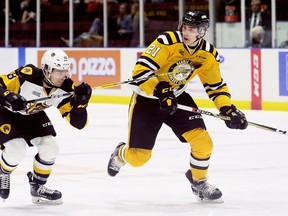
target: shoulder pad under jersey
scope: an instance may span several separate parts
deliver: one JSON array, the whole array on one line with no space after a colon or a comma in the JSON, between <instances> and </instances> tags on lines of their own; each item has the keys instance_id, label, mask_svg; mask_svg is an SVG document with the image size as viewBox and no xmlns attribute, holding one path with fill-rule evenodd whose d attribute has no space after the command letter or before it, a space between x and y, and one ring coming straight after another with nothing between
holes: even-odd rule
<instances>
[{"instance_id":1,"label":"shoulder pad under jersey","mask_svg":"<svg viewBox=\"0 0 288 216\"><path fill-rule=\"evenodd\" d=\"M203 38L202 43L200 47L200 50L202 50L210 53L215 57L216 61L220 61L220 58L218 53L215 47L211 44L205 40Z\"/></svg>"},{"instance_id":2,"label":"shoulder pad under jersey","mask_svg":"<svg viewBox=\"0 0 288 216\"><path fill-rule=\"evenodd\" d=\"M26 81L40 85L42 85L42 79L43 75L42 70L31 64L30 64L23 66L15 70L17 75L23 80Z\"/></svg>"},{"instance_id":3,"label":"shoulder pad under jersey","mask_svg":"<svg viewBox=\"0 0 288 216\"><path fill-rule=\"evenodd\" d=\"M157 37L157 41L162 44L167 45L171 45L176 43L180 43L184 41L182 39L181 32L179 31L167 31L162 34L161 34Z\"/></svg>"}]
</instances>

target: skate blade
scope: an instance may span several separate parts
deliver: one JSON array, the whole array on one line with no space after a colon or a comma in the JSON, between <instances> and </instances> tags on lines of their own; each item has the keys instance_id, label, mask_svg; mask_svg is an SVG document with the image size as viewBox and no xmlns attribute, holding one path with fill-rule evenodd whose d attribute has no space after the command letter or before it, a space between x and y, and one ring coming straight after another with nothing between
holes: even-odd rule
<instances>
[{"instance_id":1,"label":"skate blade","mask_svg":"<svg viewBox=\"0 0 288 216\"><path fill-rule=\"evenodd\" d=\"M39 197L32 197L32 203L36 204L49 205L59 205L63 204L63 202L61 198L56 200L49 200Z\"/></svg>"},{"instance_id":2,"label":"skate blade","mask_svg":"<svg viewBox=\"0 0 288 216\"><path fill-rule=\"evenodd\" d=\"M221 196L220 198L214 200L208 199L197 197L196 196L196 200L200 203L207 204L220 204L224 203L224 201Z\"/></svg>"}]
</instances>

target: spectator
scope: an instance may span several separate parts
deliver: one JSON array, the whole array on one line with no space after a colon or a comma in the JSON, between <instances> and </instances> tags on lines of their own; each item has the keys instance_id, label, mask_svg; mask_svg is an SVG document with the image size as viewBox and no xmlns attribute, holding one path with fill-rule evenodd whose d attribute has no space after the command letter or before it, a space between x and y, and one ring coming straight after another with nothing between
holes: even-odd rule
<instances>
[{"instance_id":1,"label":"spectator","mask_svg":"<svg viewBox=\"0 0 288 216\"><path fill-rule=\"evenodd\" d=\"M22 12L22 16L21 23L26 23L30 21L36 21L36 5L33 5L33 2L30 0L26 0L22 1L20 5L21 7Z\"/></svg>"},{"instance_id":2,"label":"spectator","mask_svg":"<svg viewBox=\"0 0 288 216\"><path fill-rule=\"evenodd\" d=\"M132 32L132 20L130 14L129 16L130 12L129 4L125 3L123 3L119 5L119 12L117 20L117 24L119 28L118 32L120 36L121 35Z\"/></svg>"},{"instance_id":3,"label":"spectator","mask_svg":"<svg viewBox=\"0 0 288 216\"><path fill-rule=\"evenodd\" d=\"M137 3L133 3L131 7L131 14L130 14L132 22L132 28L133 34L132 39L130 45L132 47L138 47L139 45L139 12L139 4ZM144 16L144 26L147 26L149 21L147 17Z\"/></svg>"},{"instance_id":4,"label":"spectator","mask_svg":"<svg viewBox=\"0 0 288 216\"><path fill-rule=\"evenodd\" d=\"M95 47L102 47L103 45L103 38L102 33L103 25L102 21L98 18L95 18L91 25L89 30L88 32L84 32L73 40L73 42L72 46L75 47L88 47L90 46ZM65 39L66 38L61 37L61 39L68 47L69 45L69 40Z\"/></svg>"},{"instance_id":5,"label":"spectator","mask_svg":"<svg viewBox=\"0 0 288 216\"><path fill-rule=\"evenodd\" d=\"M10 0L9 3L9 11L10 9L9 16L9 20L14 23L16 22L20 22L22 18L22 13L21 6L20 6L22 1L20 0Z\"/></svg>"},{"instance_id":6,"label":"spectator","mask_svg":"<svg viewBox=\"0 0 288 216\"><path fill-rule=\"evenodd\" d=\"M73 46L76 47L102 47L103 45L103 22L101 18L96 17L93 21L88 32L84 32L73 40ZM115 12L115 6L117 6L117 4L113 1L109 1L108 4L108 39L115 39L116 35L118 35L117 18L115 15L118 12ZM66 38L61 37L61 39L68 47L69 45L69 40L65 39Z\"/></svg>"},{"instance_id":7,"label":"spectator","mask_svg":"<svg viewBox=\"0 0 288 216\"><path fill-rule=\"evenodd\" d=\"M250 7L251 5L251 9L249 12L247 16L248 18L248 22L246 22L246 40L247 38L246 45L249 47L254 47L252 35L252 29L256 26L262 26L263 29L265 33L265 36L263 33L263 36L262 40L261 47L270 47L272 46L271 33L271 18L269 14L265 11L261 10L261 0L251 0ZM259 31L259 27L255 29ZM260 44L256 44L257 47Z\"/></svg>"},{"instance_id":8,"label":"spectator","mask_svg":"<svg viewBox=\"0 0 288 216\"><path fill-rule=\"evenodd\" d=\"M86 13L87 13L89 17L97 17L95 16L102 17L103 15L103 1L101 0L86 0L83 2L87 4Z\"/></svg>"},{"instance_id":9,"label":"spectator","mask_svg":"<svg viewBox=\"0 0 288 216\"><path fill-rule=\"evenodd\" d=\"M265 36L265 32L262 26L255 26L252 30L252 40L251 47L256 48L261 48L263 45L263 41Z\"/></svg>"}]
</instances>

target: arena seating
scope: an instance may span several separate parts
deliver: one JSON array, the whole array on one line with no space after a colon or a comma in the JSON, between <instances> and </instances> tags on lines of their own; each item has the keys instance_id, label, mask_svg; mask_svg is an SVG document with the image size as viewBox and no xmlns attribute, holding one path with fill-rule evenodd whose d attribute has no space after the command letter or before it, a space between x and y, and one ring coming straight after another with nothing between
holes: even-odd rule
<instances>
[{"instance_id":1,"label":"arena seating","mask_svg":"<svg viewBox=\"0 0 288 216\"><path fill-rule=\"evenodd\" d=\"M69 39L69 9L68 5L51 5L41 13L41 18L40 47L63 47L68 46L59 38L63 37ZM36 46L36 22L20 23L12 23L11 21L9 28L9 45L12 47L32 47ZM145 45L147 45L151 42L161 33L168 30L176 30L178 22L168 20L162 17L164 13L160 13L160 16L156 16L157 12L153 11L152 17L148 17L149 23L145 30ZM82 33L88 31L92 22L95 17L95 14L88 14L77 8L77 5L74 9L74 30L73 34L74 38L78 36ZM111 40L108 41L108 47L129 47L132 35L128 35L124 37ZM5 46L5 27L1 25L0 28L0 46ZM153 10L159 10L155 6Z\"/></svg>"}]
</instances>

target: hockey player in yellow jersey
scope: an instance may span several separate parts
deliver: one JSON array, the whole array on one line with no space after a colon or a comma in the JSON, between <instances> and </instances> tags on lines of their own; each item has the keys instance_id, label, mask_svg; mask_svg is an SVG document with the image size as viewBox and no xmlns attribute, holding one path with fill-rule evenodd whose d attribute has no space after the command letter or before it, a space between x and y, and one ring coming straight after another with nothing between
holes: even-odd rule
<instances>
[{"instance_id":1,"label":"hockey player in yellow jersey","mask_svg":"<svg viewBox=\"0 0 288 216\"><path fill-rule=\"evenodd\" d=\"M208 183L206 178L212 152L213 144L201 115L177 109L178 103L188 106L198 108L193 99L185 90L188 84L195 76L199 77L207 94L221 114L230 117L231 121L225 121L227 127L234 129L245 129L248 125L244 114L233 105L230 98L230 93L227 85L222 79L219 68L219 54L213 45L209 43L203 38L209 26L209 19L205 13L198 11L189 11L184 16L178 27L178 31L167 31L157 37L144 51L136 63L132 75L133 78L147 77L147 79L130 86L133 90L129 108L129 124L128 139L127 143L121 142L116 148L112 154L108 163L108 174L113 177L119 172L121 167L127 163L134 167L138 167L143 165L150 159L157 135L163 123L170 127L181 142L187 143L191 146L190 159L190 169L186 172L186 176L191 184L193 193L199 201L208 202L222 202L222 192L217 188Z\"/></svg>"},{"instance_id":2,"label":"hockey player in yellow jersey","mask_svg":"<svg viewBox=\"0 0 288 216\"><path fill-rule=\"evenodd\" d=\"M33 165L33 172L27 173L30 185L30 191L33 203L62 204L62 195L60 191L48 189L44 185L52 171L58 151L58 145L54 137L56 134L53 125L44 110L52 106L56 107L59 110L62 117L67 119L70 125L78 129L84 128L87 123L87 107L92 91L90 86L84 82L78 86L75 86L73 81L70 77L70 62L68 57L64 51L57 49L52 49L46 51L42 57L41 64L41 68L28 64L17 69L8 74L4 74L0 75L0 146L2 150L0 161L0 197L5 200L9 197L10 189L10 175L17 167L25 155L27 146L33 146L37 148L37 153L34 158ZM66 93L71 93L65 97L49 99L33 103L29 103L26 101Z\"/></svg>"}]
</instances>

